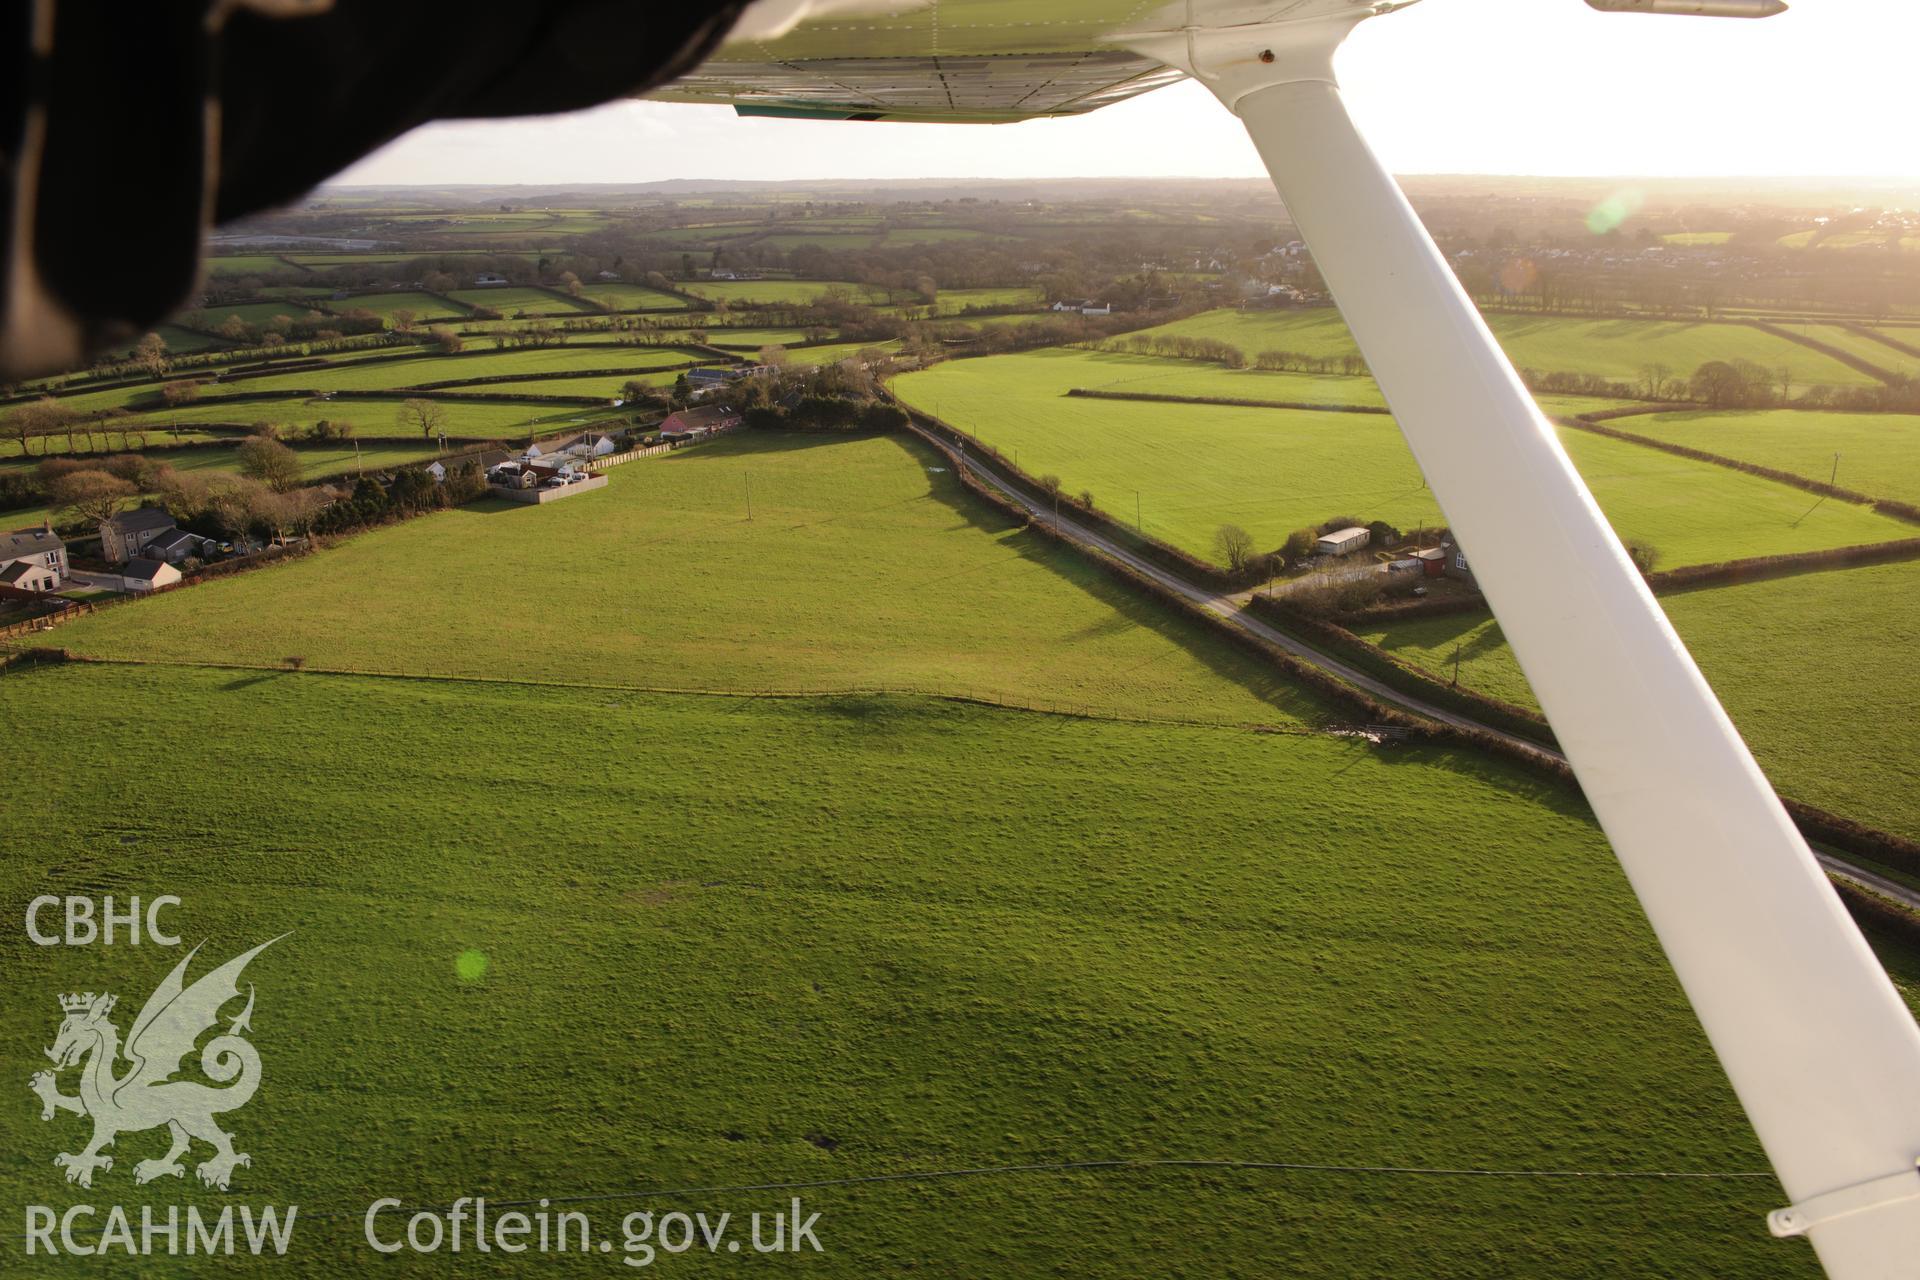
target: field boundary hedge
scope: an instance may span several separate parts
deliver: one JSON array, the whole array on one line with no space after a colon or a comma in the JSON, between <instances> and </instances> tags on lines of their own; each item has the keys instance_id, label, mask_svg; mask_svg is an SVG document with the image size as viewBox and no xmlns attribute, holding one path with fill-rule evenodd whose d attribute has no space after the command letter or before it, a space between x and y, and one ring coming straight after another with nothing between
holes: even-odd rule
<instances>
[{"instance_id":1,"label":"field boundary hedge","mask_svg":"<svg viewBox=\"0 0 1920 1280\"><path fill-rule=\"evenodd\" d=\"M1227 594L1244 588L1245 584L1223 569L1155 539L1148 538L1095 507L1085 507L1062 492L1060 502L1078 519L1162 568L1189 578L1211 590ZM901 404L889 394L888 398L908 413L911 422L949 443L962 443L978 457L991 458L1001 474L1035 503L1047 503L1054 498L1032 475L1017 467L997 449L931 415Z\"/></svg>"},{"instance_id":2,"label":"field boundary hedge","mask_svg":"<svg viewBox=\"0 0 1920 1280\"><path fill-rule=\"evenodd\" d=\"M1117 392L1085 388L1071 388L1065 394L1069 397L1211 406L1285 409L1390 415L1390 410L1382 406L1329 404L1325 403L1267 400L1243 398L1191 396L1141 392Z\"/></svg>"},{"instance_id":3,"label":"field boundary hedge","mask_svg":"<svg viewBox=\"0 0 1920 1280\"><path fill-rule=\"evenodd\" d=\"M1538 712L1449 684L1432 671L1399 658L1334 623L1302 616L1279 602L1257 598L1251 611L1326 647L1356 667L1407 693L1557 751L1558 744L1547 721ZM1849 819L1804 802L1780 794L1781 803L1807 840L1920 876L1920 843Z\"/></svg>"},{"instance_id":4,"label":"field boundary hedge","mask_svg":"<svg viewBox=\"0 0 1920 1280\"><path fill-rule=\"evenodd\" d=\"M1833 884L1843 903L1858 924L1878 928L1913 946L1920 946L1920 916L1870 890L1843 880L1834 880Z\"/></svg>"},{"instance_id":5,"label":"field boundary hedge","mask_svg":"<svg viewBox=\"0 0 1920 1280\"><path fill-rule=\"evenodd\" d=\"M1527 765L1542 775L1567 784L1574 784L1572 772L1562 761L1495 733L1435 721L1379 700L1334 675L1260 638L1245 628L1091 546L1066 535L988 485L961 464L957 451L937 432L917 423L919 436L935 446L951 463L964 489L1037 536L1074 550L1107 576L1194 621L1237 648L1260 659L1335 706L1345 706L1366 717L1366 724L1390 728L1407 739L1431 743L1460 743L1498 757Z\"/></svg>"},{"instance_id":6,"label":"field boundary hedge","mask_svg":"<svg viewBox=\"0 0 1920 1280\"><path fill-rule=\"evenodd\" d=\"M333 401L403 401L409 399L496 404L521 401L535 404L585 408L607 408L609 398L600 398L531 393L527 394L490 395L478 392L468 393L437 387L416 387L377 390L330 392Z\"/></svg>"},{"instance_id":7,"label":"field boundary hedge","mask_svg":"<svg viewBox=\"0 0 1920 1280\"><path fill-rule=\"evenodd\" d=\"M1323 648L1361 670L1426 701L1557 751L1558 743L1544 717L1535 711L1451 684L1424 667L1405 661L1333 621L1311 617L1280 599L1254 595L1246 611Z\"/></svg>"},{"instance_id":8,"label":"field boundary hedge","mask_svg":"<svg viewBox=\"0 0 1920 1280\"><path fill-rule=\"evenodd\" d=\"M472 349L448 353L430 353L416 341L408 350L357 359L343 365L317 357L301 357L302 362L309 359L319 361L316 367L279 365L259 370L234 370L226 372L214 380L222 384L245 381L260 377L344 367L360 368L422 358L449 362L497 356L503 353L502 349L475 345ZM517 350L536 350L605 348L617 344L595 343L577 343L560 340L541 344L537 347L524 347ZM688 349L694 344L633 344ZM294 391L286 391L279 394L299 394Z\"/></svg>"},{"instance_id":9,"label":"field boundary hedge","mask_svg":"<svg viewBox=\"0 0 1920 1280\"><path fill-rule=\"evenodd\" d=\"M1835 486L1812 478L1603 425L1598 415L1589 414L1560 419L1565 425L1609 438L1650 448L1682 457L1746 473L1787 485L1821 496L1872 507L1875 511L1909 523L1920 524L1920 507Z\"/></svg>"},{"instance_id":10,"label":"field boundary hedge","mask_svg":"<svg viewBox=\"0 0 1920 1280\"><path fill-rule=\"evenodd\" d=\"M533 374L512 373L464 379L452 379L412 384L403 390L431 391L466 386L477 386L509 382L556 380L572 378L614 376L669 372L701 367L701 361L689 360L677 364L655 365L642 368L624 367L546 372ZM602 401L610 397L597 397Z\"/></svg>"},{"instance_id":11,"label":"field boundary hedge","mask_svg":"<svg viewBox=\"0 0 1920 1280\"><path fill-rule=\"evenodd\" d=\"M1854 322L1843 322L1841 327L1859 336L1879 343L1910 357L1920 358L1920 347L1910 345L1883 332L1869 328Z\"/></svg>"},{"instance_id":12,"label":"field boundary hedge","mask_svg":"<svg viewBox=\"0 0 1920 1280\"><path fill-rule=\"evenodd\" d=\"M1682 567L1644 575L1650 590L1660 597L1715 586L1740 584L1838 568L1890 563L1920 559L1920 537L1899 540ZM1477 592L1371 606L1334 615L1332 621L1343 627L1392 624L1405 621L1483 611L1489 607L1484 594Z\"/></svg>"},{"instance_id":13,"label":"field boundary hedge","mask_svg":"<svg viewBox=\"0 0 1920 1280\"><path fill-rule=\"evenodd\" d=\"M1742 323L1761 331L1797 344L1825 355L1853 369L1876 379L1886 385L1897 387L1905 384L1905 380L1891 372L1830 344L1762 319L1745 319Z\"/></svg>"}]
</instances>

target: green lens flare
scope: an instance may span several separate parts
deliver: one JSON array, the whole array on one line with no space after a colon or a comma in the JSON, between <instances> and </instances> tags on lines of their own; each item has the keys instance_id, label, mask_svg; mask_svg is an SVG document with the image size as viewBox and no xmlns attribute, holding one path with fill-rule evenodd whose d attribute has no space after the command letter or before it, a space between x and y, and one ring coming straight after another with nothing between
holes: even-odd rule
<instances>
[{"instance_id":1,"label":"green lens flare","mask_svg":"<svg viewBox=\"0 0 1920 1280\"><path fill-rule=\"evenodd\" d=\"M1605 234L1616 229L1642 205L1643 197L1639 191L1624 190L1609 195L1591 210L1586 219L1586 224L1591 233L1598 235Z\"/></svg>"},{"instance_id":2,"label":"green lens flare","mask_svg":"<svg viewBox=\"0 0 1920 1280\"><path fill-rule=\"evenodd\" d=\"M455 966L457 977L464 982L474 982L482 978L487 970L489 961L485 953L478 950L469 949L460 953L456 959Z\"/></svg>"}]
</instances>

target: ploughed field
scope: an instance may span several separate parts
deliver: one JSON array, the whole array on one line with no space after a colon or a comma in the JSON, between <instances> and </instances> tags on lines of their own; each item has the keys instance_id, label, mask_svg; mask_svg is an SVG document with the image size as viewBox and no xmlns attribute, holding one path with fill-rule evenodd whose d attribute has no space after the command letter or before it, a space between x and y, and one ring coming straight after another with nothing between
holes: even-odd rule
<instances>
[{"instance_id":1,"label":"ploughed field","mask_svg":"<svg viewBox=\"0 0 1920 1280\"><path fill-rule=\"evenodd\" d=\"M1911 709L1920 704L1920 671L1911 658L1920 641L1920 564L1904 563L1832 570L1664 596L1662 606L1773 782L1783 793L1910 838L1920 838L1920 738ZM1409 661L1452 679L1457 647L1460 685L1521 706L1537 705L1496 623L1480 613L1405 621L1364 631L1364 637Z\"/></svg>"}]
</instances>

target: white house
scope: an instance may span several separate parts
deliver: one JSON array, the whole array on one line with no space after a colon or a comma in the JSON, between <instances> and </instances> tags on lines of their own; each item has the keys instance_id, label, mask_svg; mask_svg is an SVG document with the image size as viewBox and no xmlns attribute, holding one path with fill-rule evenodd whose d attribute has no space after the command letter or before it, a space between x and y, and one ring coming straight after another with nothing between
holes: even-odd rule
<instances>
[{"instance_id":1,"label":"white house","mask_svg":"<svg viewBox=\"0 0 1920 1280\"><path fill-rule=\"evenodd\" d=\"M444 482L447 472L443 463L436 461L427 466L424 470L433 477L436 483Z\"/></svg>"},{"instance_id":2,"label":"white house","mask_svg":"<svg viewBox=\"0 0 1920 1280\"><path fill-rule=\"evenodd\" d=\"M64 542L47 524L37 528L23 529L0 536L0 585L24 591L48 592L60 589L68 573L68 558Z\"/></svg>"}]
</instances>

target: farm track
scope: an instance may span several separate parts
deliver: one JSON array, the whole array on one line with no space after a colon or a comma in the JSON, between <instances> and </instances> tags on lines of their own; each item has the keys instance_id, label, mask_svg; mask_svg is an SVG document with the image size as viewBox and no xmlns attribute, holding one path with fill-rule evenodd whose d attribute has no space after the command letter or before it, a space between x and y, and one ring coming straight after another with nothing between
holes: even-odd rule
<instances>
[{"instance_id":1,"label":"farm track","mask_svg":"<svg viewBox=\"0 0 1920 1280\"><path fill-rule=\"evenodd\" d=\"M1568 763L1561 753L1420 699L1325 654L1247 613L1232 597L1207 590L1135 554L1114 541L1027 498L975 455L965 463L979 479L995 488L1039 522L1050 524L1063 538L1108 557L1257 638L1392 705L1437 722L1493 736L1517 752L1557 766ZM1920 913L1920 891L1858 867L1830 853L1815 848L1814 855L1829 874ZM958 454L933 433L914 423L910 428L922 439L960 466Z\"/></svg>"}]
</instances>

